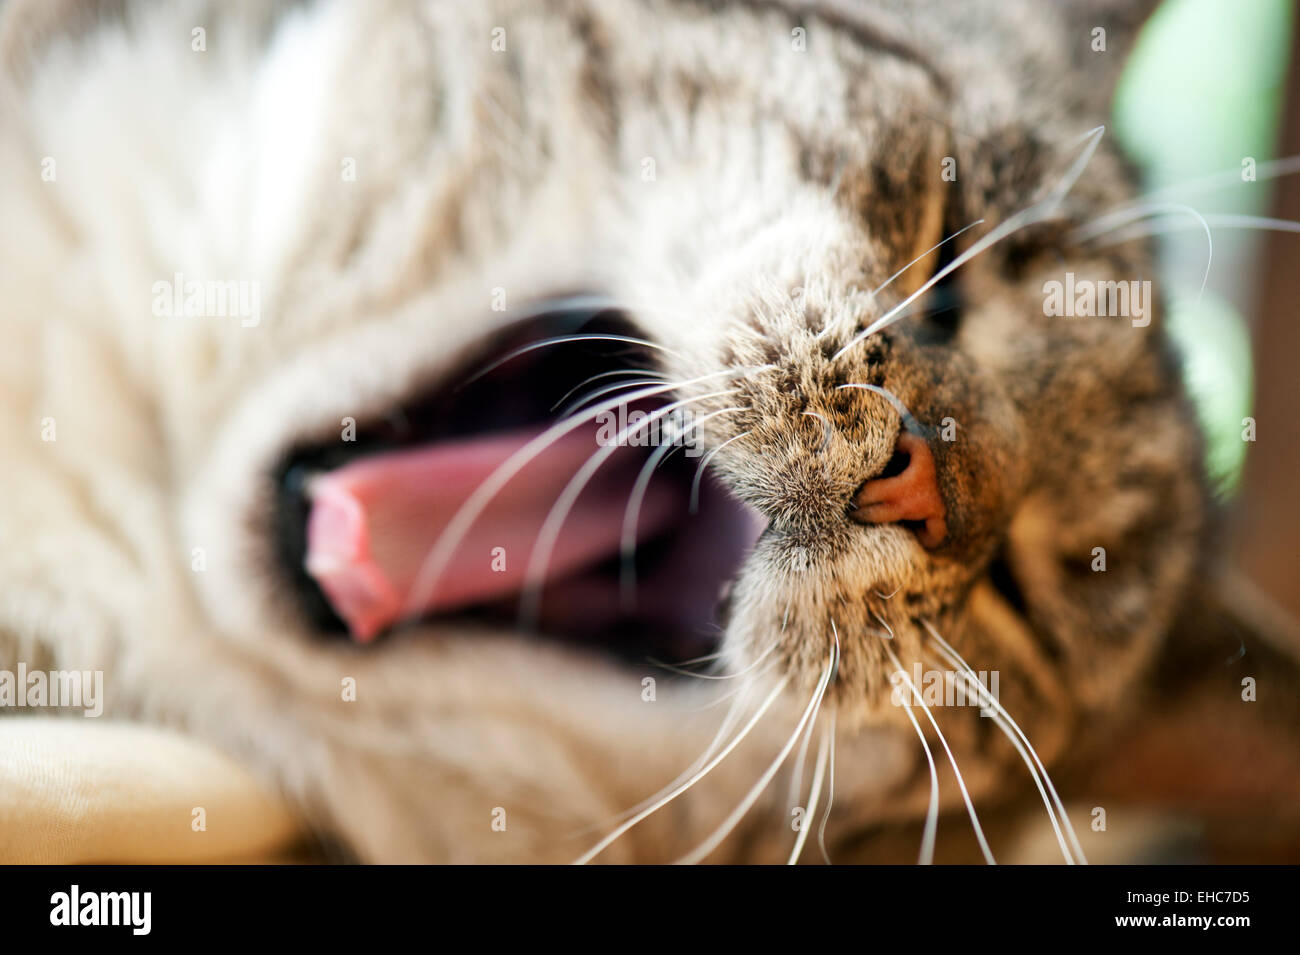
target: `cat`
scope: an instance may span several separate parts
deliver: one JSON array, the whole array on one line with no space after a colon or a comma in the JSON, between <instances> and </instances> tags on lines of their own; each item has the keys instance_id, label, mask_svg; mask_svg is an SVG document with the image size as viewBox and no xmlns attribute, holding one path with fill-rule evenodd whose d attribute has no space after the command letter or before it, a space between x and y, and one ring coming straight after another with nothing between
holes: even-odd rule
<instances>
[{"instance_id":1,"label":"cat","mask_svg":"<svg viewBox=\"0 0 1300 955\"><path fill-rule=\"evenodd\" d=\"M1163 823L1108 843L1094 811L1154 806L1162 820L1192 820L1197 858L1297 858L1300 848L1295 654L1223 600L1201 441L1165 331L1153 249L1101 227L1138 196L1134 173L1104 129L1115 80L1152 2L555 0L551 2L9 2L1 12L4 372L0 375L5 471L0 507L0 667L103 669L109 716L175 726L235 755L291 801L326 852L361 861L1006 861L1050 820L1054 858L1149 858L1169 851ZM625 502L638 492L623 478L614 516L556 532L556 552L592 574L571 580L475 529L545 539L522 500L550 508L582 465L607 450L643 474L630 415L610 448L586 446L555 475L483 491L522 450L552 443L566 398L597 414L687 412L692 454L655 457L674 494L646 493L643 517L656 523L627 570ZM1045 283L1155 281L1146 317L1049 315ZM431 533L427 480L404 496L400 475L461 466L471 452L492 456ZM704 496L698 521L680 511L690 491ZM640 617L611 598L633 587ZM600 543L601 568L571 549ZM960 688L974 705L935 705Z\"/></svg>"}]
</instances>

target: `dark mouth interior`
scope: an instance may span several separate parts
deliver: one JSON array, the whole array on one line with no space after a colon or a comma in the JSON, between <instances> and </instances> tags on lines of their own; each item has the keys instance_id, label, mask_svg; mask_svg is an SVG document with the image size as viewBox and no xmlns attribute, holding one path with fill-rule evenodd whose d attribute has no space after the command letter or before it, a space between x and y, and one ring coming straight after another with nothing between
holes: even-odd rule
<instances>
[{"instance_id":1,"label":"dark mouth interior","mask_svg":"<svg viewBox=\"0 0 1300 955\"><path fill-rule=\"evenodd\" d=\"M638 335L634 326L616 311L558 307L522 321L486 342L480 354L449 378L415 396L380 419L359 422L355 440L294 448L277 471L276 541L280 557L306 617L323 633L345 635L349 629L304 565L311 502L304 490L309 477L373 455L556 422L568 408L598 390L643 379L630 371L656 367L649 348L621 341L583 340L534 348L492 367L496 362L531 344L566 335ZM701 482L697 513L689 513L691 487L701 462L700 449L683 446L666 457L650 480L671 486L681 505L666 530L637 543L634 594L623 590L624 563L617 553L545 585L536 617L521 627L517 594L430 618L520 628L536 635L599 650L633 662L682 663L714 652L721 634L715 616L721 592L734 575L754 537L755 517L706 474ZM654 405L674 400L667 394L651 399ZM642 448L647 459L656 447ZM406 621L389 630L420 622Z\"/></svg>"}]
</instances>

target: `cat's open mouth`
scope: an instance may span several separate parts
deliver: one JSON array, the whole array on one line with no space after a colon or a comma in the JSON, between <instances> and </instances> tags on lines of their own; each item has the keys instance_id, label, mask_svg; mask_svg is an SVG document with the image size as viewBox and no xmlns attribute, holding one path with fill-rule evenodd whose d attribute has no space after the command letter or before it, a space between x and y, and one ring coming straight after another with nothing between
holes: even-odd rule
<instances>
[{"instance_id":1,"label":"cat's open mouth","mask_svg":"<svg viewBox=\"0 0 1300 955\"><path fill-rule=\"evenodd\" d=\"M616 313L569 307L547 311L495 335L476 359L377 420L359 422L336 442L294 449L280 470L276 528L281 555L301 594L301 604L316 626L367 642L407 622L450 619L517 625L523 630L607 650L628 660L678 662L713 651L720 631L714 618L720 595L762 528L758 518L700 470L704 461L689 420L664 408L674 397L667 392L607 408L622 397L657 387L647 349L626 340L635 330ZM607 409L580 424L578 409Z\"/></svg>"}]
</instances>

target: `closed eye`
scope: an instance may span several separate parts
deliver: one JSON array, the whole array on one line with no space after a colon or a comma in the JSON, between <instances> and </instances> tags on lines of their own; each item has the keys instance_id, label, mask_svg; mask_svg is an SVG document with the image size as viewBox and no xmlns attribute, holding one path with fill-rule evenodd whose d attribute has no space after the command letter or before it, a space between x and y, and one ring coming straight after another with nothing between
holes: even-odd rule
<instances>
[{"instance_id":1,"label":"closed eye","mask_svg":"<svg viewBox=\"0 0 1300 955\"><path fill-rule=\"evenodd\" d=\"M918 304L921 309L914 322L914 333L918 343L930 345L942 345L951 343L960 329L965 304L958 278L960 268L951 272L929 289ZM949 242L941 247L939 260L935 268L935 275L948 267L958 254L955 243Z\"/></svg>"}]
</instances>

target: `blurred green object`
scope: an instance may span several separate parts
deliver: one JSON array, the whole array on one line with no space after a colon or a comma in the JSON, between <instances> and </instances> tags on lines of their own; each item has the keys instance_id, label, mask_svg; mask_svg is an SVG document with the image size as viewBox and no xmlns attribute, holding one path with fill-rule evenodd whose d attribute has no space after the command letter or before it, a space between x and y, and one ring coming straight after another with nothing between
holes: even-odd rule
<instances>
[{"instance_id":1,"label":"blurred green object","mask_svg":"<svg viewBox=\"0 0 1300 955\"><path fill-rule=\"evenodd\" d=\"M1221 171L1240 170L1247 157L1260 164L1274 157L1293 16L1291 0L1168 0L1156 12L1140 38L1115 96L1115 132L1126 151L1143 167L1149 189L1187 183ZM1169 331L1184 354L1188 383L1207 437L1207 465L1222 495L1236 492L1247 447L1242 438L1242 419L1250 415L1253 384L1248 327L1242 316L1253 307L1258 232L1214 230L1214 257L1205 295L1197 295L1206 264L1207 245L1202 231L1180 229L1162 240L1162 283L1168 293ZM1272 183L1245 181L1225 188L1168 198L1186 202L1202 212L1265 215Z\"/></svg>"},{"instance_id":2,"label":"blurred green object","mask_svg":"<svg viewBox=\"0 0 1300 955\"><path fill-rule=\"evenodd\" d=\"M1248 444L1243 439L1244 418L1250 415L1252 386L1250 336L1238 312L1227 302L1207 292L1198 304L1193 296L1172 302L1170 332L1183 353L1186 382L1195 402L1206 439L1207 469L1219 494L1233 494L1239 482Z\"/></svg>"}]
</instances>

